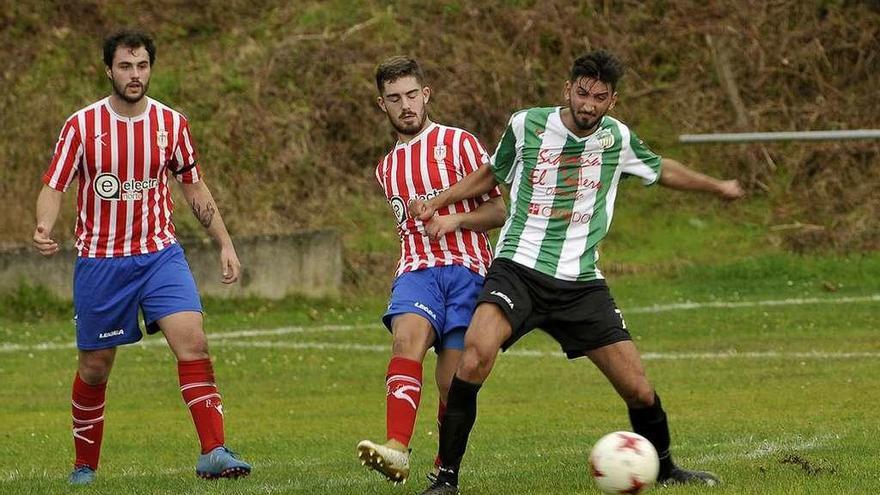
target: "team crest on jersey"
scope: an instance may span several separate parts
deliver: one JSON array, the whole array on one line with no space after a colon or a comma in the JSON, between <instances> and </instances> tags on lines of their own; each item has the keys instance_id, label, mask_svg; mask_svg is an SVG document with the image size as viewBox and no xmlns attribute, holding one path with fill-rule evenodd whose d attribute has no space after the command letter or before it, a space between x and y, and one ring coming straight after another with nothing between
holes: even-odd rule
<instances>
[{"instance_id":1,"label":"team crest on jersey","mask_svg":"<svg viewBox=\"0 0 880 495\"><path fill-rule=\"evenodd\" d=\"M168 144L168 133L165 131L157 131L156 135L157 141L157 146L160 148L167 148Z\"/></svg>"},{"instance_id":2,"label":"team crest on jersey","mask_svg":"<svg viewBox=\"0 0 880 495\"><path fill-rule=\"evenodd\" d=\"M606 129L597 132L596 138L600 146L604 149L608 149L612 147L615 143L615 138L612 132Z\"/></svg>"},{"instance_id":3,"label":"team crest on jersey","mask_svg":"<svg viewBox=\"0 0 880 495\"><path fill-rule=\"evenodd\" d=\"M437 162L443 162L446 156L447 150L446 145L435 145L434 148L434 157Z\"/></svg>"}]
</instances>

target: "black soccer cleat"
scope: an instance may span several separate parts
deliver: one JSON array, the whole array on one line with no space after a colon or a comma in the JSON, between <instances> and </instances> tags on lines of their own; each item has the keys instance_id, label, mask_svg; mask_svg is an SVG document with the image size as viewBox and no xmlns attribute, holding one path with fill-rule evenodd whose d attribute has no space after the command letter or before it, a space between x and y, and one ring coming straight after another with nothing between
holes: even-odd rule
<instances>
[{"instance_id":1,"label":"black soccer cleat","mask_svg":"<svg viewBox=\"0 0 880 495\"><path fill-rule=\"evenodd\" d=\"M424 491L423 491L421 495L459 495L459 489L455 484L437 479Z\"/></svg>"},{"instance_id":2,"label":"black soccer cleat","mask_svg":"<svg viewBox=\"0 0 880 495\"><path fill-rule=\"evenodd\" d=\"M721 484L721 480L714 474L709 472L683 469L676 465L667 476L658 478L657 485L665 487L675 485L684 485L682 484L694 485L717 486Z\"/></svg>"},{"instance_id":3,"label":"black soccer cleat","mask_svg":"<svg viewBox=\"0 0 880 495\"><path fill-rule=\"evenodd\" d=\"M436 473L432 471L433 472L429 472L425 475L430 485L432 485L437 482L438 478L438 473Z\"/></svg>"}]
</instances>

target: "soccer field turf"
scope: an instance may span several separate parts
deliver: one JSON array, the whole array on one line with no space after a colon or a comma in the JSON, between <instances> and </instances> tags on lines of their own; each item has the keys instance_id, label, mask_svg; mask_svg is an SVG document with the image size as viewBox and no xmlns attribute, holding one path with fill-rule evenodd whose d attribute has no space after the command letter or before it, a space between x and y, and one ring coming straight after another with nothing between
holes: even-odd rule
<instances>
[{"instance_id":1,"label":"soccer field turf","mask_svg":"<svg viewBox=\"0 0 880 495\"><path fill-rule=\"evenodd\" d=\"M320 302L316 311L300 300L293 309L275 305L209 303L207 317L211 347L225 408L228 444L255 466L252 476L238 481L205 482L193 474L199 444L179 394L173 359L161 338L149 337L143 344L121 348L109 386L103 455L96 485L76 491L65 485L72 458L69 397L76 356L70 321L18 324L0 319L0 493L224 493L413 494L423 489L436 447L436 390L432 383L433 355L425 363L425 390L412 447L414 452L411 481L395 487L359 465L354 447L361 438L384 439L384 377L391 339L377 322L384 300ZM830 261L812 270L793 263L738 265L709 270L688 270L674 277L627 276L609 283L670 417L674 456L682 466L713 470L723 478L724 486L714 489L676 487L654 491L663 493L774 494L872 493L880 489L879 428L876 411L880 365L880 340L876 335L880 295L876 259L854 265ZM585 462L592 443L607 432L629 428L625 407L594 367L584 359L568 362L546 335L536 331L501 358L480 396L478 419L462 470L463 494L596 494ZM826 290L830 283L845 282L835 293Z\"/></svg>"}]
</instances>

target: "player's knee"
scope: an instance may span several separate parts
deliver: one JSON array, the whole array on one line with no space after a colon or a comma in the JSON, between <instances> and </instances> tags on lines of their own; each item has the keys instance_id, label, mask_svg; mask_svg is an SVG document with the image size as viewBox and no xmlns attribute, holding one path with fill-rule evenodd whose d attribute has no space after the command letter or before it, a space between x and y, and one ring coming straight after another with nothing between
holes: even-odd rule
<instances>
[{"instance_id":1,"label":"player's knee","mask_svg":"<svg viewBox=\"0 0 880 495\"><path fill-rule=\"evenodd\" d=\"M473 382L479 378L480 363L479 358L476 352L469 352L470 350L466 349L459 364L456 374L459 378L469 382Z\"/></svg>"},{"instance_id":2,"label":"player's knee","mask_svg":"<svg viewBox=\"0 0 880 495\"><path fill-rule=\"evenodd\" d=\"M430 344L423 338L417 338L412 335L406 334L398 334L394 336L392 347L392 354L395 356L416 360L421 356Z\"/></svg>"},{"instance_id":3,"label":"player's knee","mask_svg":"<svg viewBox=\"0 0 880 495\"><path fill-rule=\"evenodd\" d=\"M198 331L193 331L188 339L176 346L174 351L178 361L187 361L207 359L210 357L208 350L207 338L204 332L199 329Z\"/></svg>"},{"instance_id":4,"label":"player's knee","mask_svg":"<svg viewBox=\"0 0 880 495\"><path fill-rule=\"evenodd\" d=\"M80 360L78 371L81 379L88 384L93 385L104 383L108 380L112 364L112 358L101 354L96 354L83 357Z\"/></svg>"},{"instance_id":5,"label":"player's knee","mask_svg":"<svg viewBox=\"0 0 880 495\"><path fill-rule=\"evenodd\" d=\"M461 379L471 382L483 382L491 370L492 360L492 354L478 346L474 345L467 345L459 365L457 374Z\"/></svg>"},{"instance_id":6,"label":"player's knee","mask_svg":"<svg viewBox=\"0 0 880 495\"><path fill-rule=\"evenodd\" d=\"M109 377L109 368L103 368L94 366L86 367L81 366L79 370L80 379L90 385L98 385L107 382Z\"/></svg>"},{"instance_id":7,"label":"player's knee","mask_svg":"<svg viewBox=\"0 0 880 495\"><path fill-rule=\"evenodd\" d=\"M652 386L646 381L634 387L625 394L623 394L623 398L627 404L628 407L637 409L650 407L654 404L655 392Z\"/></svg>"}]
</instances>

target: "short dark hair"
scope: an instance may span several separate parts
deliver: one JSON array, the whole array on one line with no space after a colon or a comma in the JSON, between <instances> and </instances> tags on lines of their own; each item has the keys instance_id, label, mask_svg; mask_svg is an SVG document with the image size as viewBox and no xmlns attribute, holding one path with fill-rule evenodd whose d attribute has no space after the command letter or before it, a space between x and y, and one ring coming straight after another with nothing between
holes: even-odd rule
<instances>
[{"instance_id":1,"label":"short dark hair","mask_svg":"<svg viewBox=\"0 0 880 495\"><path fill-rule=\"evenodd\" d=\"M103 56L104 62L107 67L112 67L113 58L118 47L121 46L134 49L142 47L148 52L151 67L155 60L156 48L152 37L148 34L144 32L132 30L121 30L110 35L104 39L103 46Z\"/></svg>"},{"instance_id":2,"label":"short dark hair","mask_svg":"<svg viewBox=\"0 0 880 495\"><path fill-rule=\"evenodd\" d=\"M424 75L421 68L416 60L403 56L392 56L382 61L376 68L376 82L378 90L381 96L383 89L383 85L387 82L394 82L402 77L411 76L415 77L420 85L424 85Z\"/></svg>"},{"instance_id":3,"label":"short dark hair","mask_svg":"<svg viewBox=\"0 0 880 495\"><path fill-rule=\"evenodd\" d=\"M571 70L570 81L573 83L584 77L592 78L610 85L612 90L615 90L619 79L623 74L625 68L622 62L614 54L602 49L597 49L581 56L575 60Z\"/></svg>"}]
</instances>

